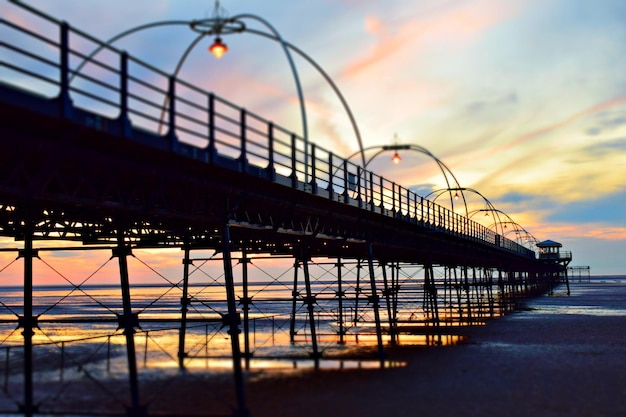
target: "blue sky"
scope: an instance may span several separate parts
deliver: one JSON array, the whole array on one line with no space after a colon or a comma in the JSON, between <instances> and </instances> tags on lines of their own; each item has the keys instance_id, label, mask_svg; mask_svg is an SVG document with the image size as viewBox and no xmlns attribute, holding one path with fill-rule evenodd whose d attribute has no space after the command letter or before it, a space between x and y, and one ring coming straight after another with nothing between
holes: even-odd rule
<instances>
[{"instance_id":1,"label":"blue sky","mask_svg":"<svg viewBox=\"0 0 626 417\"><path fill-rule=\"evenodd\" d=\"M379 0L289 1L283 0L222 0L220 4L230 16L247 13L264 17L289 42L306 52L331 76L347 100L358 123L365 147L395 142L422 145L447 164L463 187L475 188L540 240L555 239L574 252L574 265L590 265L593 274L626 274L626 70L626 2L620 0L435 0L427 1ZM279 45L266 39L246 33L224 36L230 50L219 62L205 51L214 39L206 38L192 51L179 76L300 134L301 122L293 79ZM200 19L212 16L213 2L192 0L56 0L27 2L103 40L138 24L171 19ZM311 140L342 155L352 155L359 147L345 111L329 85L305 60L295 58L303 85ZM125 38L117 46L171 73L184 50L196 36L188 27L180 26L142 31ZM384 154L369 166L403 185L423 190L445 188L444 179L432 160L419 154L405 153L400 165L392 165ZM0 5L4 17L31 23L28 16L5 0ZM262 25L249 20L249 27L265 30Z\"/></svg>"}]
</instances>

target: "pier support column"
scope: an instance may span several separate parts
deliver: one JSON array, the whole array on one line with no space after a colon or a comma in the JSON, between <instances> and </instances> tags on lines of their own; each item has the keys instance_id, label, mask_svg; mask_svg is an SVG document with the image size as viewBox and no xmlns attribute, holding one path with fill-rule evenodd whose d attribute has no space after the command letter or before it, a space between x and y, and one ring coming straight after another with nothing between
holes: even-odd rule
<instances>
[{"instance_id":1,"label":"pier support column","mask_svg":"<svg viewBox=\"0 0 626 417\"><path fill-rule=\"evenodd\" d=\"M362 267L361 263L361 259L357 259L357 264L356 276L355 291L354 314L353 326L356 328L358 324L359 318L359 301L362 290L360 286L361 271ZM357 343L358 341L358 332L357 334Z\"/></svg>"},{"instance_id":2,"label":"pier support column","mask_svg":"<svg viewBox=\"0 0 626 417\"><path fill-rule=\"evenodd\" d=\"M314 360L314 365L316 370L319 369L319 365L320 353L318 347L316 323L315 322L314 306L316 303L316 298L312 293L308 264L309 260L308 248L303 246L301 249L301 260L303 268L304 279L305 283L306 295L304 302L307 307L312 343L312 351L311 355Z\"/></svg>"},{"instance_id":3,"label":"pier support column","mask_svg":"<svg viewBox=\"0 0 626 417\"><path fill-rule=\"evenodd\" d=\"M249 295L248 288L248 265L251 261L247 256L247 252L243 248L241 261L242 267L242 277L243 295L239 303L242 304L243 316L244 347L244 357L246 370L250 370L250 361L252 354L250 350L249 323L249 314L250 306L252 303L252 299Z\"/></svg>"},{"instance_id":4,"label":"pier support column","mask_svg":"<svg viewBox=\"0 0 626 417\"><path fill-rule=\"evenodd\" d=\"M32 226L28 220L24 232L24 247L18 255L24 259L23 296L23 303L24 305L23 316L18 317L18 326L23 328L22 334L24 341L23 349L24 353L23 372L24 370L24 381L23 385L24 391L23 404L20 404L20 411L27 417L32 417L38 410L34 403L33 388L33 343L32 338L34 334L34 330L37 326L37 317L33 317L33 258L38 256L37 251L33 249L33 233Z\"/></svg>"},{"instance_id":5,"label":"pier support column","mask_svg":"<svg viewBox=\"0 0 626 417\"><path fill-rule=\"evenodd\" d=\"M385 297L387 311L389 331L388 332L390 336L390 344L395 346L396 342L396 329L394 324L392 308L392 303L391 299L392 295L392 287L389 286L387 274L386 272L387 266L385 263L381 263L380 267L381 266L383 278L383 286L384 284L383 294Z\"/></svg>"},{"instance_id":6,"label":"pier support column","mask_svg":"<svg viewBox=\"0 0 626 417\"><path fill-rule=\"evenodd\" d=\"M367 247L368 263L370 279L371 295L371 301L374 314L377 340L378 354L381 368L384 368L384 352L382 336L382 331L379 310L379 298L377 291L374 267L373 254L373 248L371 243L367 243Z\"/></svg>"},{"instance_id":7,"label":"pier support column","mask_svg":"<svg viewBox=\"0 0 626 417\"><path fill-rule=\"evenodd\" d=\"M338 318L339 328L338 332L339 338L338 344L344 344L345 342L344 338L345 332L344 325L343 302L343 298L346 296L343 290L342 275L342 269L343 265L341 261L341 258L337 258L337 264L336 262L337 272L337 281L338 285L336 295L338 299Z\"/></svg>"},{"instance_id":8,"label":"pier support column","mask_svg":"<svg viewBox=\"0 0 626 417\"><path fill-rule=\"evenodd\" d=\"M454 287L455 285L457 304L456 302L459 323L462 323L464 320L463 311L463 307L462 292L463 286L460 281L459 278L458 268L456 266L454 269Z\"/></svg>"},{"instance_id":9,"label":"pier support column","mask_svg":"<svg viewBox=\"0 0 626 417\"><path fill-rule=\"evenodd\" d=\"M567 295L570 296L570 289L568 275L568 271L566 267L564 270L565 280L567 291Z\"/></svg>"},{"instance_id":10,"label":"pier support column","mask_svg":"<svg viewBox=\"0 0 626 417\"><path fill-rule=\"evenodd\" d=\"M185 366L184 361L187 356L185 349L186 328L188 307L190 303L190 300L188 295L189 279L189 267L192 263L190 256L190 249L188 245L184 245L183 273L183 284L181 300L181 324L179 332L179 345L178 354L179 368L184 370Z\"/></svg>"},{"instance_id":11,"label":"pier support column","mask_svg":"<svg viewBox=\"0 0 626 417\"><path fill-rule=\"evenodd\" d=\"M466 294L467 314L467 320L469 325L471 325L473 320L472 307L470 297L470 289L468 273L468 268L469 267L465 266L462 268L463 274L464 286L465 296Z\"/></svg>"},{"instance_id":12,"label":"pier support column","mask_svg":"<svg viewBox=\"0 0 626 417\"><path fill-rule=\"evenodd\" d=\"M442 346L442 338L440 324L439 314L438 310L437 289L435 285L434 276L434 270L433 265L429 263L425 265L425 283L424 287L425 295L427 299L428 310L432 315L431 319L435 325L437 337L437 344Z\"/></svg>"},{"instance_id":13,"label":"pier support column","mask_svg":"<svg viewBox=\"0 0 626 417\"><path fill-rule=\"evenodd\" d=\"M241 354L239 342L239 337L240 331L238 325L239 319L236 304L232 263L230 237L230 225L226 224L223 229L222 236L224 276L228 310L226 321L229 326L228 334L230 335L236 396L237 408L234 415L238 417L248 417L249 415L247 408L241 361Z\"/></svg>"},{"instance_id":14,"label":"pier support column","mask_svg":"<svg viewBox=\"0 0 626 417\"><path fill-rule=\"evenodd\" d=\"M298 272L300 265L299 259L294 260L294 277L292 293L292 307L290 321L290 341L292 345L295 343L295 336L297 332L295 328L296 324L297 302L300 295L298 289Z\"/></svg>"},{"instance_id":15,"label":"pier support column","mask_svg":"<svg viewBox=\"0 0 626 417\"><path fill-rule=\"evenodd\" d=\"M127 416L145 416L145 410L140 403L140 396L138 378L135 343L134 339L135 327L139 327L138 316L132 312L132 308L127 257L133 255L130 246L125 244L124 235L124 231L120 229L117 235L117 248L113 249L113 257L117 257L119 265L123 314L118 317L120 329L122 327L126 340L126 347L130 389L130 398L131 404L127 409Z\"/></svg>"}]
</instances>

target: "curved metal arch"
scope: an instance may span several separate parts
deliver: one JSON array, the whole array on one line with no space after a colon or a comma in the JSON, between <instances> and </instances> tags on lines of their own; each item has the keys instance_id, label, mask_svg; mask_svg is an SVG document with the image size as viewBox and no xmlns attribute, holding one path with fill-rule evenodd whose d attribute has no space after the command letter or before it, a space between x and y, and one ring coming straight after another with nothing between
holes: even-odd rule
<instances>
[{"instance_id":1,"label":"curved metal arch","mask_svg":"<svg viewBox=\"0 0 626 417\"><path fill-rule=\"evenodd\" d=\"M242 14L226 19L219 19L225 22L234 22L238 19L248 18L260 21L269 28L272 35L243 25L233 32L243 31L258 35L280 42L289 62L295 81L300 103L300 108L303 126L303 138L308 145L308 128L304 96L296 68L290 53L289 48L294 51L308 62L324 77L340 100L349 118L357 140L362 161L365 166L365 156L361 134L353 114L344 96L331 78L316 61L303 51L292 44L285 41L271 24L264 19L252 14ZM120 39L136 32L160 26L185 24L189 26L200 35L189 45L179 60L173 75L175 79L191 51L202 37L218 34L223 26L218 24L219 29L215 33L211 30L207 31L201 31L195 30L193 25L199 22L205 22L212 19L184 21L176 20L155 22L134 27L116 35L92 51L78 66L70 78L70 82L84 66L100 51ZM159 127L159 134L161 132L167 99L166 97ZM305 153L305 165L308 158L308 149Z\"/></svg>"},{"instance_id":2,"label":"curved metal arch","mask_svg":"<svg viewBox=\"0 0 626 417\"><path fill-rule=\"evenodd\" d=\"M294 45L288 42L284 42L288 47L297 53L314 67L316 68L329 84L341 102L349 118L358 143L359 149L356 153L360 153L363 165L366 166L365 151L363 145L362 138L355 118L345 98L337 86L332 79L318 63L311 57L303 51ZM262 36L272 38L268 34L249 28L245 31Z\"/></svg>"},{"instance_id":3,"label":"curved metal arch","mask_svg":"<svg viewBox=\"0 0 626 417\"><path fill-rule=\"evenodd\" d=\"M93 57L99 53L103 49L112 45L114 42L131 34L139 31L159 26L176 25L189 25L191 21L171 20L166 21L161 21L140 25L119 33L106 41L95 49L88 55L82 61L73 72L70 77L69 82L71 82L84 66L91 61Z\"/></svg>"},{"instance_id":4,"label":"curved metal arch","mask_svg":"<svg viewBox=\"0 0 626 417\"><path fill-rule=\"evenodd\" d=\"M450 196L451 202L453 202L456 197L451 194L452 191L461 191L461 196L463 203L465 211L465 217L469 219L469 213L467 203L465 196L461 190L464 188L460 187L458 188L447 188L434 190L424 197L427 199L431 196L436 193L436 195L432 201L434 202L444 193L448 192ZM454 211L454 203L452 203L452 210Z\"/></svg>"},{"instance_id":5,"label":"curved metal arch","mask_svg":"<svg viewBox=\"0 0 626 417\"><path fill-rule=\"evenodd\" d=\"M388 145L375 145L367 147L348 156L345 160L349 160L355 156L360 152L364 158L365 151L373 149L378 149L380 150L373 155L363 164L363 168L366 169L370 162L376 158L376 157L385 152L395 150L411 150L419 152L428 156L436 162L444 177L447 187L450 188L450 181L448 177L448 173L452 177L458 188L462 188L461 187L456 177L447 165L427 149L419 145L411 144L407 144L405 145L390 146ZM454 204L451 196L452 209L454 209Z\"/></svg>"}]
</instances>

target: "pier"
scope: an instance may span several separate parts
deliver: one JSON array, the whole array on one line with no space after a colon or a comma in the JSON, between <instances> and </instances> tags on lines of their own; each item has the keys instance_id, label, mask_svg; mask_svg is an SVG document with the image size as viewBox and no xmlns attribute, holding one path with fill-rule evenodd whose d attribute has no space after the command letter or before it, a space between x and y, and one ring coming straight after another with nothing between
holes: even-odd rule
<instances>
[{"instance_id":1,"label":"pier","mask_svg":"<svg viewBox=\"0 0 626 417\"><path fill-rule=\"evenodd\" d=\"M456 343L468 329L513 311L523 300L548 293L566 280L571 254L552 241L539 242L532 248L500 229L487 227L465 215L416 193L232 103L162 71L52 17L38 16L47 29L38 32L10 20L1 22L11 34L1 45L8 57L0 87L0 234L5 238L0 276L20 276L20 280L2 280L0 360L5 360L0 411L28 416L66 413L160 415L154 405L167 387L156 389L149 376L155 372L148 353L155 351L174 381L182 375L194 375L199 381L216 366L230 373L227 393L214 400L226 402L221 413L240 416L253 415L248 406L245 376L267 362L308 363L317 370L328 362L385 368L398 365L387 361L386 348L405 344L440 345ZM161 254L178 258L181 276L166 276L152 263ZM116 286L104 289L92 284L104 272L116 276ZM72 261L101 259L76 278ZM159 285L137 285L133 272L145 270ZM40 280L41 273L54 274L63 285L47 289ZM82 393L86 386L109 400L90 403ZM103 48L107 53L91 57L91 50ZM76 69L88 57L90 66Z\"/></svg>"}]
</instances>

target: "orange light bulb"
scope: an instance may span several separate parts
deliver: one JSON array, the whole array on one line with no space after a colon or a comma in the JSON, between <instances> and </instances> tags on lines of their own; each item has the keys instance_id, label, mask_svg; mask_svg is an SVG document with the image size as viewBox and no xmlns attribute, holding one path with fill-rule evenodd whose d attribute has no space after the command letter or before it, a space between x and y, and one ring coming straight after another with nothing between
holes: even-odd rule
<instances>
[{"instance_id":1,"label":"orange light bulb","mask_svg":"<svg viewBox=\"0 0 626 417\"><path fill-rule=\"evenodd\" d=\"M228 49L227 45L222 42L221 38L217 37L214 42L209 48L209 51L216 57L214 58L220 59L228 50Z\"/></svg>"}]
</instances>

